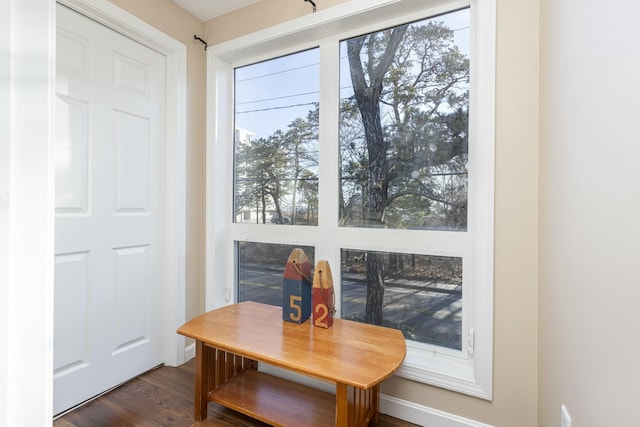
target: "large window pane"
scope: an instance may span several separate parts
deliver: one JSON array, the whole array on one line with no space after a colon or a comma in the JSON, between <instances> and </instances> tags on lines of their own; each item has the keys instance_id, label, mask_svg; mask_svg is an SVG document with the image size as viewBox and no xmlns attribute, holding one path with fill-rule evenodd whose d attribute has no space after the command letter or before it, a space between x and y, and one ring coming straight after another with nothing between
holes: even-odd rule
<instances>
[{"instance_id":1,"label":"large window pane","mask_svg":"<svg viewBox=\"0 0 640 427\"><path fill-rule=\"evenodd\" d=\"M467 226L467 183L469 92L469 10L465 9L421 21L341 41L340 136L340 225L355 227L430 229L464 231Z\"/></svg>"},{"instance_id":2,"label":"large window pane","mask_svg":"<svg viewBox=\"0 0 640 427\"><path fill-rule=\"evenodd\" d=\"M319 51L317 48L235 69L235 123L234 202L235 222L244 222L268 224L318 225L318 138L319 96Z\"/></svg>"},{"instance_id":3,"label":"large window pane","mask_svg":"<svg viewBox=\"0 0 640 427\"><path fill-rule=\"evenodd\" d=\"M448 257L368 251L346 250L342 249L341 254L342 284L342 318L368 323L380 324L401 330L407 339L461 350L462 318L462 259L457 257ZM372 265L377 274L372 275Z\"/></svg>"},{"instance_id":4,"label":"large window pane","mask_svg":"<svg viewBox=\"0 0 640 427\"><path fill-rule=\"evenodd\" d=\"M285 265L290 254L295 247L303 250L309 259L310 265L314 266L314 247L250 242L236 242L238 272L237 276L238 290L238 302L247 301L253 301L282 307L283 282Z\"/></svg>"}]
</instances>

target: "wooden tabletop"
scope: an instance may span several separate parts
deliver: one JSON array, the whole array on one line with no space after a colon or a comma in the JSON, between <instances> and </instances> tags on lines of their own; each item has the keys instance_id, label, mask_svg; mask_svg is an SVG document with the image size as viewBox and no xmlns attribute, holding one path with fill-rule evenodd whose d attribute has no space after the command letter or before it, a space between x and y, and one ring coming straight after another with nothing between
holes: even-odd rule
<instances>
[{"instance_id":1,"label":"wooden tabletop","mask_svg":"<svg viewBox=\"0 0 640 427\"><path fill-rule=\"evenodd\" d=\"M282 321L282 308L253 302L242 302L205 313L193 319L178 329L178 333L203 342L211 346L287 369L329 381L366 389L374 386L393 374L400 366L405 357L406 345L402 333L398 330L339 319L335 319L332 327L326 329L313 326L311 320L299 324Z\"/></svg>"}]
</instances>

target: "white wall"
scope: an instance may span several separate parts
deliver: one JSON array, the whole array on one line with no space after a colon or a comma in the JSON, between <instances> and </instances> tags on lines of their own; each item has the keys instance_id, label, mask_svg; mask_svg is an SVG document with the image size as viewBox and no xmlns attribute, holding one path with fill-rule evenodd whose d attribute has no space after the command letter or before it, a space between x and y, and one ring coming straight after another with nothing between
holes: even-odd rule
<instances>
[{"instance_id":1,"label":"white wall","mask_svg":"<svg viewBox=\"0 0 640 427\"><path fill-rule=\"evenodd\" d=\"M9 230L9 210L10 160L9 156L10 118L9 113L10 109L9 88L10 55L9 51L10 39L10 10L8 2L1 2L0 7L0 414L6 414L7 410L8 381L8 352L4 343L8 342L9 326L8 310L9 304L9 289L7 285L9 280L9 246L8 242ZM0 415L0 424L4 424L6 420L4 415Z\"/></svg>"},{"instance_id":2,"label":"white wall","mask_svg":"<svg viewBox=\"0 0 640 427\"><path fill-rule=\"evenodd\" d=\"M640 331L640 279L635 269L640 262L640 86L637 81L640 71L640 3L634 0L607 2L591 0L541 0L541 87L540 216L539 405L539 427L560 426L560 404L566 404L573 419L573 427L640 426Z\"/></svg>"}]
</instances>

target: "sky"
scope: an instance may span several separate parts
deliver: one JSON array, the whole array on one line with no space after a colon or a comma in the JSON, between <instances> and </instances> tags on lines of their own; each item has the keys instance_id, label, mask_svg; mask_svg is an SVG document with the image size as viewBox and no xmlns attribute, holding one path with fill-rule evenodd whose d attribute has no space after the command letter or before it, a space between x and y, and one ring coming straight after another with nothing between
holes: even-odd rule
<instances>
[{"instance_id":1,"label":"sky","mask_svg":"<svg viewBox=\"0 0 640 427\"><path fill-rule=\"evenodd\" d=\"M309 50L236 69L235 74L236 127L251 131L259 138L266 138L279 129L285 131L290 123L300 117L306 117L307 113L314 108L313 103L319 102L319 48Z\"/></svg>"}]
</instances>

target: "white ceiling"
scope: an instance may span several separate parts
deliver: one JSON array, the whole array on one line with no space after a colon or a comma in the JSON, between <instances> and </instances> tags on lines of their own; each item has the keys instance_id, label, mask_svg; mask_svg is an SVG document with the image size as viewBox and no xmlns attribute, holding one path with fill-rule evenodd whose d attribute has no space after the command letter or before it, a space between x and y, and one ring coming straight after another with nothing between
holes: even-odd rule
<instances>
[{"instance_id":1,"label":"white ceiling","mask_svg":"<svg viewBox=\"0 0 640 427\"><path fill-rule=\"evenodd\" d=\"M202 21L206 21L215 17L223 15L232 11L249 5L255 3L260 0L172 0L172 1L191 13Z\"/></svg>"}]
</instances>

